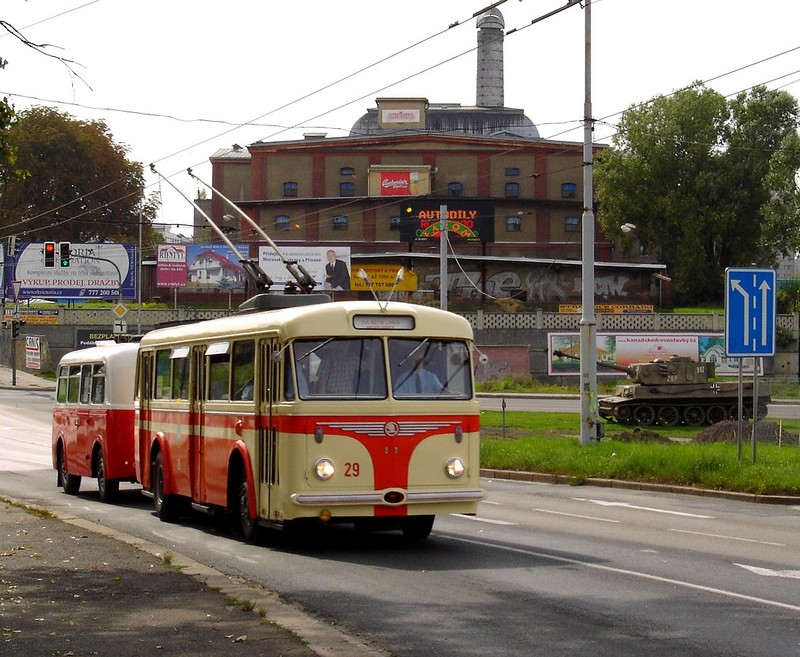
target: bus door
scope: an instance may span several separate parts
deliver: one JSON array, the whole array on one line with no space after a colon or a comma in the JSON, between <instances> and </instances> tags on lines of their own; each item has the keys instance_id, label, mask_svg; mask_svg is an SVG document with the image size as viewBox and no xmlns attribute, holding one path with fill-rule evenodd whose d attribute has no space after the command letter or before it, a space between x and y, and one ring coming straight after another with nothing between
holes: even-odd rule
<instances>
[{"instance_id":1,"label":"bus door","mask_svg":"<svg viewBox=\"0 0 800 657\"><path fill-rule=\"evenodd\" d=\"M79 402L77 408L75 422L75 448L72 453L75 460L70 463L71 473L83 476L91 476L91 447L97 432L95 425L96 419L90 404L91 400L92 364L85 364L81 366Z\"/></svg>"},{"instance_id":2,"label":"bus door","mask_svg":"<svg viewBox=\"0 0 800 657\"><path fill-rule=\"evenodd\" d=\"M281 351L279 342L272 337L258 342L258 369L261 379L258 395L258 423L257 468L254 472L258 494L257 504L260 516L275 519L275 511L273 507L277 499L273 494L273 488L279 484L277 463L278 437L277 420L275 409L279 398L281 381L280 376L280 359Z\"/></svg>"},{"instance_id":3,"label":"bus door","mask_svg":"<svg viewBox=\"0 0 800 657\"><path fill-rule=\"evenodd\" d=\"M206 355L204 346L194 346L190 352L191 366L188 388L189 395L189 464L191 480L191 496L192 500L201 502L205 501L207 492L206 485L205 460L205 392L206 370Z\"/></svg>"}]
</instances>

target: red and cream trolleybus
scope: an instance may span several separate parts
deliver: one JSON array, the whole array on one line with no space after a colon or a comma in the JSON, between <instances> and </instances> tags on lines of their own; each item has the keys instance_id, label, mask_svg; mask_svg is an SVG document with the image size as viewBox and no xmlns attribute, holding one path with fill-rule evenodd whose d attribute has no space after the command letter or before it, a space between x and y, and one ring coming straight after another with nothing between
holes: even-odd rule
<instances>
[{"instance_id":1,"label":"red and cream trolleybus","mask_svg":"<svg viewBox=\"0 0 800 657\"><path fill-rule=\"evenodd\" d=\"M397 526L409 537L427 538L437 514L474 514L484 494L479 485L479 409L472 382L472 329L466 320L448 312L410 304L355 301L326 303L251 313L151 331L141 339L137 369L137 414L135 431L137 476L162 520L170 520L190 506L237 515L246 540L254 540L260 526L267 524L290 526L310 520Z\"/></svg>"},{"instance_id":2,"label":"red and cream trolleybus","mask_svg":"<svg viewBox=\"0 0 800 657\"><path fill-rule=\"evenodd\" d=\"M109 343L67 353L60 361L57 372L58 376L52 426L52 448L53 464L58 473L58 483L68 494L77 494L83 477L97 477L99 496L105 501L112 501L118 492L120 481L135 481L133 426L134 418L134 386L137 345Z\"/></svg>"}]
</instances>

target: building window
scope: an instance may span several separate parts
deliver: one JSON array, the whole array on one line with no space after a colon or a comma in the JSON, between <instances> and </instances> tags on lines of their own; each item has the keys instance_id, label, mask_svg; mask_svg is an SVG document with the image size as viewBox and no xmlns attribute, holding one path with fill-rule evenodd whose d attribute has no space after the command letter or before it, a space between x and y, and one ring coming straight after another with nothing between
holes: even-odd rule
<instances>
[{"instance_id":1,"label":"building window","mask_svg":"<svg viewBox=\"0 0 800 657\"><path fill-rule=\"evenodd\" d=\"M401 222L401 216L393 216L389 217L389 230L399 230Z\"/></svg>"},{"instance_id":2,"label":"building window","mask_svg":"<svg viewBox=\"0 0 800 657\"><path fill-rule=\"evenodd\" d=\"M464 189L463 183L459 182L452 182L448 184L448 192L450 196L454 197L458 197L462 196L463 192L463 187Z\"/></svg>"},{"instance_id":3,"label":"building window","mask_svg":"<svg viewBox=\"0 0 800 657\"><path fill-rule=\"evenodd\" d=\"M333 230L344 231L348 231L349 217L341 215L333 217Z\"/></svg>"},{"instance_id":4,"label":"building window","mask_svg":"<svg viewBox=\"0 0 800 657\"><path fill-rule=\"evenodd\" d=\"M276 215L274 226L276 231L285 231L290 230L290 217L287 215Z\"/></svg>"},{"instance_id":5,"label":"building window","mask_svg":"<svg viewBox=\"0 0 800 657\"><path fill-rule=\"evenodd\" d=\"M520 195L520 184L515 182L505 183L505 198L518 198Z\"/></svg>"},{"instance_id":6,"label":"building window","mask_svg":"<svg viewBox=\"0 0 800 657\"><path fill-rule=\"evenodd\" d=\"M568 182L566 183L562 183L561 188L561 198L576 198L577 192L577 183Z\"/></svg>"},{"instance_id":7,"label":"building window","mask_svg":"<svg viewBox=\"0 0 800 657\"><path fill-rule=\"evenodd\" d=\"M340 182L339 186L340 190L340 197L351 197L355 195L355 183L351 182Z\"/></svg>"},{"instance_id":8,"label":"building window","mask_svg":"<svg viewBox=\"0 0 800 657\"><path fill-rule=\"evenodd\" d=\"M505 170L505 175L511 177L516 177L520 176L520 168L518 167L507 167Z\"/></svg>"},{"instance_id":9,"label":"building window","mask_svg":"<svg viewBox=\"0 0 800 657\"><path fill-rule=\"evenodd\" d=\"M569 233L580 232L580 218L575 216L567 216L565 220L564 226L565 232Z\"/></svg>"},{"instance_id":10,"label":"building window","mask_svg":"<svg viewBox=\"0 0 800 657\"><path fill-rule=\"evenodd\" d=\"M352 167L341 167L339 171L340 175L343 176L353 176L355 175L354 168Z\"/></svg>"},{"instance_id":11,"label":"building window","mask_svg":"<svg viewBox=\"0 0 800 657\"><path fill-rule=\"evenodd\" d=\"M521 232L521 217L517 216L506 216L506 232Z\"/></svg>"},{"instance_id":12,"label":"building window","mask_svg":"<svg viewBox=\"0 0 800 657\"><path fill-rule=\"evenodd\" d=\"M288 181L283 183L283 197L297 197L298 193L298 182Z\"/></svg>"}]
</instances>

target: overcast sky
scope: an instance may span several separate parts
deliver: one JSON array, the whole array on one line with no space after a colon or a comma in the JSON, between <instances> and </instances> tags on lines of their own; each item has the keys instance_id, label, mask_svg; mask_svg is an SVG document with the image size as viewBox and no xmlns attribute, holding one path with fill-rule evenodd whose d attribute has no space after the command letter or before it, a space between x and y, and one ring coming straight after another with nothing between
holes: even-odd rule
<instances>
[{"instance_id":1,"label":"overcast sky","mask_svg":"<svg viewBox=\"0 0 800 657\"><path fill-rule=\"evenodd\" d=\"M487 4L465 0L343 0L295 0L285 3L251 0L3 0L0 18L18 28L31 42L53 44L45 51L75 62L69 66L26 47L10 35L0 35L0 56L10 63L0 74L0 95L8 96L18 111L36 105L51 105L82 120L105 120L115 140L130 147L129 157L146 165L153 163L191 197L197 186L184 172L188 166L210 182L209 156L219 148L265 140L295 139L310 131L343 137L378 97L425 97L432 101L475 105L476 29L472 16ZM609 144L619 113L630 106L701 80L726 96L760 83L798 95L800 88L800 4L795 0L592 0L592 102L597 124L595 140ZM577 5L532 26L532 20L565 4L565 0L509 0L499 7L505 18L505 106L523 109L545 138L581 142L584 95L584 10ZM159 222L190 225L193 208L163 183L164 208ZM157 188L156 178L146 169L149 191Z\"/></svg>"}]
</instances>

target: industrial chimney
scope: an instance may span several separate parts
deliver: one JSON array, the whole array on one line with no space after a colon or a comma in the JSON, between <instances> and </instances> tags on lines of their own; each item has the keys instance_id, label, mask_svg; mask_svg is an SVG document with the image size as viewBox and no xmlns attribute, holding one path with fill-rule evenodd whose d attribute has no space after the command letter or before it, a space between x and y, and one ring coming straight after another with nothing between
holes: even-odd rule
<instances>
[{"instance_id":1,"label":"industrial chimney","mask_svg":"<svg viewBox=\"0 0 800 657\"><path fill-rule=\"evenodd\" d=\"M498 9L494 8L479 16L476 25L478 32L477 67L476 103L477 107L504 107L504 63L503 59L504 21L502 14Z\"/></svg>"}]
</instances>

